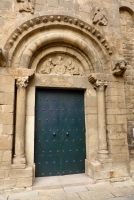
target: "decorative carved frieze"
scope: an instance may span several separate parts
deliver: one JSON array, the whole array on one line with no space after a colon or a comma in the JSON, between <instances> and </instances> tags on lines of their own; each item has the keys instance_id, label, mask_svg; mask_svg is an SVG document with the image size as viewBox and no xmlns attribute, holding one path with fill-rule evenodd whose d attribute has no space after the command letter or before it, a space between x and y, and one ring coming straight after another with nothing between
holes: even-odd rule
<instances>
[{"instance_id":1,"label":"decorative carved frieze","mask_svg":"<svg viewBox=\"0 0 134 200\"><path fill-rule=\"evenodd\" d=\"M7 67L8 56L7 51L1 48L0 49L0 67Z\"/></svg>"},{"instance_id":2,"label":"decorative carved frieze","mask_svg":"<svg viewBox=\"0 0 134 200\"><path fill-rule=\"evenodd\" d=\"M19 89L20 86L20 88L24 87L25 88L28 86L29 78L28 76L24 77L18 77L16 80L16 84Z\"/></svg>"},{"instance_id":3,"label":"decorative carved frieze","mask_svg":"<svg viewBox=\"0 0 134 200\"><path fill-rule=\"evenodd\" d=\"M32 15L34 13L35 5L35 0L18 0L16 1L20 4L20 8L19 11L22 12L31 12Z\"/></svg>"},{"instance_id":4,"label":"decorative carved frieze","mask_svg":"<svg viewBox=\"0 0 134 200\"><path fill-rule=\"evenodd\" d=\"M100 25L105 26L109 23L108 22L105 11L104 10L100 8L96 8L93 19L93 23L96 24Z\"/></svg>"},{"instance_id":5,"label":"decorative carved frieze","mask_svg":"<svg viewBox=\"0 0 134 200\"><path fill-rule=\"evenodd\" d=\"M66 74L73 75L83 75L83 70L79 63L74 59L67 55L63 54L61 54L54 56L50 57L46 60L43 63L39 68L38 70L37 68L37 73L44 74L53 74L62 75Z\"/></svg>"},{"instance_id":6,"label":"decorative carved frieze","mask_svg":"<svg viewBox=\"0 0 134 200\"><path fill-rule=\"evenodd\" d=\"M127 62L123 59L118 60L115 64L115 67L113 69L113 75L118 76L123 76L127 68Z\"/></svg>"}]
</instances>

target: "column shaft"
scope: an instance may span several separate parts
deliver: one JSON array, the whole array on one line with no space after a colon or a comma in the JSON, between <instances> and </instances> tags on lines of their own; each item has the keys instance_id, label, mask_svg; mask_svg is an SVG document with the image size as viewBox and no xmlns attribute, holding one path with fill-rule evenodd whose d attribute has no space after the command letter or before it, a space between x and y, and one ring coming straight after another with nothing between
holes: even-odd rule
<instances>
[{"instance_id":1,"label":"column shaft","mask_svg":"<svg viewBox=\"0 0 134 200\"><path fill-rule=\"evenodd\" d=\"M24 140L25 124L25 109L26 93L26 88L18 88L17 91L17 100L16 117L16 128L15 133L16 131L15 144L15 155L21 156L19 155L24 155Z\"/></svg>"},{"instance_id":2,"label":"column shaft","mask_svg":"<svg viewBox=\"0 0 134 200\"><path fill-rule=\"evenodd\" d=\"M105 102L104 91L99 91L97 92L98 106L98 125L99 141L99 150L107 150L106 134L106 121L105 117L106 119L105 110Z\"/></svg>"},{"instance_id":3,"label":"column shaft","mask_svg":"<svg viewBox=\"0 0 134 200\"><path fill-rule=\"evenodd\" d=\"M14 164L24 164L26 163L25 152L25 124L26 106L26 88L28 85L28 77L19 77L17 80L16 84L17 86L17 94L16 111L16 118L15 135L15 153L13 161Z\"/></svg>"}]
</instances>

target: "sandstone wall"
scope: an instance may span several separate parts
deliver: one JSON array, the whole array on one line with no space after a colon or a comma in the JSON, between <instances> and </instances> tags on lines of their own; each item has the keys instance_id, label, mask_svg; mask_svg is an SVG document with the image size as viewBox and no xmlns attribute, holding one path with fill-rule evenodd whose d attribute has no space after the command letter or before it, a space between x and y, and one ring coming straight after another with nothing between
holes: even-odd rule
<instances>
[{"instance_id":1,"label":"sandstone wall","mask_svg":"<svg viewBox=\"0 0 134 200\"><path fill-rule=\"evenodd\" d=\"M98 30L107 40L113 52L111 62L114 66L114 60L124 56L128 63L128 69L125 75L125 89L123 85L123 79L119 79L115 80L112 76L106 78L109 82L109 86L106 92L106 105L107 120L108 146L110 154L115 164L107 163L104 167L103 165L104 175L108 171L107 179L117 177L123 174L123 169L126 171L124 176L128 176L128 169L126 164L129 160L126 133L127 131L130 150L133 151L132 129L134 126L134 113L133 109L134 101L134 89L133 82L134 78L133 65L133 53L134 49L133 30L133 24L134 22L132 14L129 10L125 8L119 12L119 7L123 5L134 7L134 1L100 0L36 0L35 5L35 10L34 14L30 12L19 12L20 7L21 5L15 0L0 0L0 41L1 47L4 47L9 37L16 28L23 23L28 20L39 16L56 14L66 15L78 18L90 24ZM11 167L13 154L14 140L15 108L14 104L15 96L15 76L11 75L10 66L10 62L8 62L8 68L0 68L0 189L6 189L16 187L26 187L31 186L33 174L32 173L32 168L27 167L26 169L14 169L14 166ZM107 26L101 26L92 23L95 10L98 7L103 8L106 13L106 17L108 20ZM125 90L126 97L126 102L121 100L124 96L123 90ZM126 126L126 112L125 108L127 108L127 122L128 130ZM99 177L103 177L97 171ZM17 39L13 38L11 39L14 41ZM131 166L133 170L133 165L131 165ZM122 170L122 172L118 172Z\"/></svg>"}]
</instances>

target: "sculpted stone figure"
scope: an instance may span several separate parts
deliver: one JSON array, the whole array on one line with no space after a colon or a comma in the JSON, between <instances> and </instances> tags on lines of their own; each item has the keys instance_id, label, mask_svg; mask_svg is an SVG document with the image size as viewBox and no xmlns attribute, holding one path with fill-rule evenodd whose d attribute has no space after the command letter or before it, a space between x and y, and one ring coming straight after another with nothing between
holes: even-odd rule
<instances>
[{"instance_id":1,"label":"sculpted stone figure","mask_svg":"<svg viewBox=\"0 0 134 200\"><path fill-rule=\"evenodd\" d=\"M52 60L52 58L49 58L46 62L45 66L41 71L40 69L39 73L44 74L50 74L52 69L54 68L54 64Z\"/></svg>"},{"instance_id":2,"label":"sculpted stone figure","mask_svg":"<svg viewBox=\"0 0 134 200\"><path fill-rule=\"evenodd\" d=\"M38 73L43 74L55 74L62 75L66 74L75 75L82 75L81 70L78 68L80 68L77 62L74 61L74 60L67 57L63 55L59 55L55 56L51 57L53 58L48 58L43 64L40 70L37 70Z\"/></svg>"},{"instance_id":3,"label":"sculpted stone figure","mask_svg":"<svg viewBox=\"0 0 134 200\"><path fill-rule=\"evenodd\" d=\"M62 56L58 56L57 60L56 61L55 66L54 73L61 75L65 74L66 70L66 69L63 58Z\"/></svg>"},{"instance_id":4,"label":"sculpted stone figure","mask_svg":"<svg viewBox=\"0 0 134 200\"><path fill-rule=\"evenodd\" d=\"M127 62L123 59L121 59L117 61L114 68L113 69L113 75L118 76L123 76L127 68Z\"/></svg>"},{"instance_id":5,"label":"sculpted stone figure","mask_svg":"<svg viewBox=\"0 0 134 200\"><path fill-rule=\"evenodd\" d=\"M0 67L6 67L7 65L7 51L1 48L0 49Z\"/></svg>"},{"instance_id":6,"label":"sculpted stone figure","mask_svg":"<svg viewBox=\"0 0 134 200\"><path fill-rule=\"evenodd\" d=\"M33 14L34 13L35 5L35 0L17 0L20 4L20 10L18 11L22 12L24 11L27 12L31 12Z\"/></svg>"},{"instance_id":7,"label":"sculpted stone figure","mask_svg":"<svg viewBox=\"0 0 134 200\"><path fill-rule=\"evenodd\" d=\"M94 24L98 24L97 23L100 25L105 26L108 24L108 20L107 20L105 11L103 9L97 8L94 14L93 21Z\"/></svg>"},{"instance_id":8,"label":"sculpted stone figure","mask_svg":"<svg viewBox=\"0 0 134 200\"><path fill-rule=\"evenodd\" d=\"M75 63L71 60L69 59L67 63L69 65L65 66L68 67L66 68L70 70L70 74L73 75L79 75L80 74L79 69L79 68L76 63Z\"/></svg>"}]
</instances>

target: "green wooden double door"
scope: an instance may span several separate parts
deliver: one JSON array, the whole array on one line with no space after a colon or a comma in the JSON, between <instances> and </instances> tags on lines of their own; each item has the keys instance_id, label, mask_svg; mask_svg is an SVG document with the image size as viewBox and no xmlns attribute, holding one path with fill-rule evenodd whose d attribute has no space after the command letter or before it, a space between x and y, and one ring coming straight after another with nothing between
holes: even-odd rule
<instances>
[{"instance_id":1,"label":"green wooden double door","mask_svg":"<svg viewBox=\"0 0 134 200\"><path fill-rule=\"evenodd\" d=\"M84 102L84 91L80 90L67 90L45 89L37 88L36 91L35 121L35 140L34 159L36 166L36 177L51 176L63 175L70 174L85 173L85 160L86 156L85 139L85 125Z\"/></svg>"}]
</instances>

